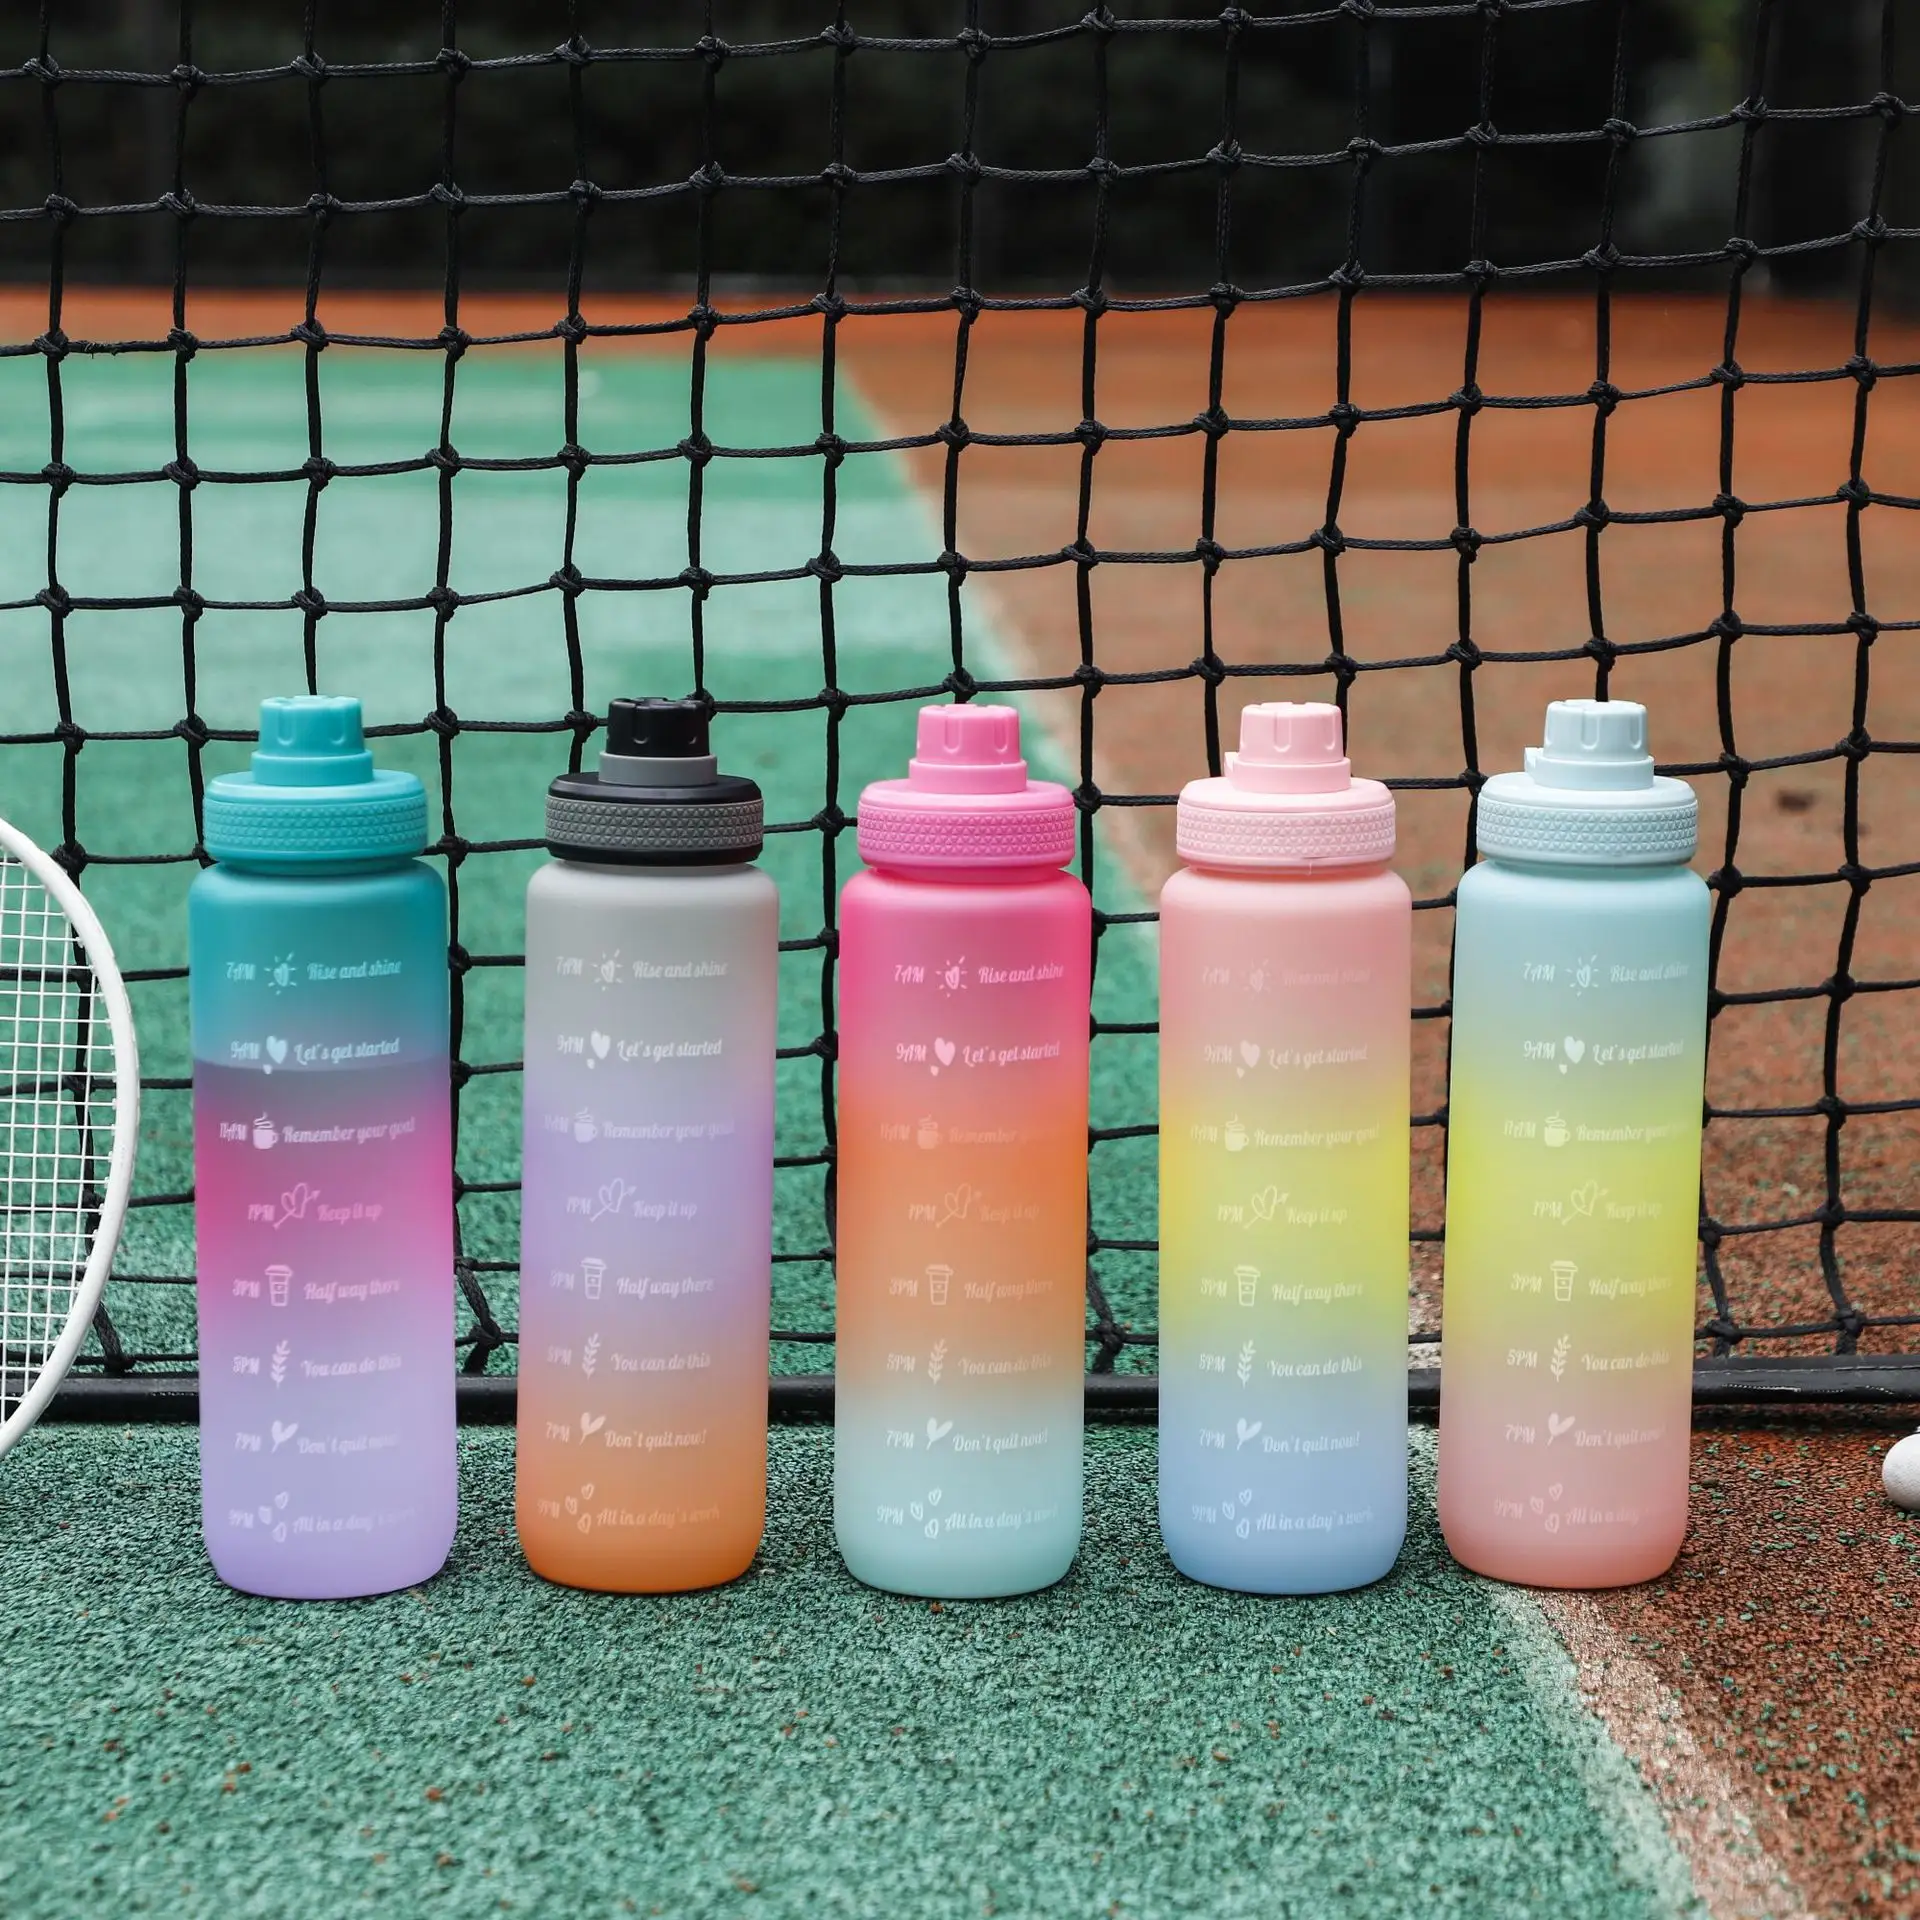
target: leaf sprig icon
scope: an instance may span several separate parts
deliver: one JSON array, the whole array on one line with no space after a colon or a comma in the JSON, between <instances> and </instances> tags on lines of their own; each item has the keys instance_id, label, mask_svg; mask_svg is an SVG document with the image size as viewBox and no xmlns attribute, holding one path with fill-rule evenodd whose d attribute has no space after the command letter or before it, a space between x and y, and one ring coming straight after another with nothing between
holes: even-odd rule
<instances>
[{"instance_id":1,"label":"leaf sprig icon","mask_svg":"<svg viewBox=\"0 0 1920 1920\"><path fill-rule=\"evenodd\" d=\"M283 1383L286 1376L290 1351L290 1342L284 1339L277 1343L272 1352L269 1373L272 1382L277 1387Z\"/></svg>"},{"instance_id":2,"label":"leaf sprig icon","mask_svg":"<svg viewBox=\"0 0 1920 1920\"><path fill-rule=\"evenodd\" d=\"M1550 1372L1556 1380L1562 1378L1565 1372L1570 1352L1570 1336L1562 1334L1553 1345Z\"/></svg>"},{"instance_id":3,"label":"leaf sprig icon","mask_svg":"<svg viewBox=\"0 0 1920 1920\"><path fill-rule=\"evenodd\" d=\"M926 1371L929 1381L937 1384L942 1376L947 1349L947 1342L943 1338L935 1343L929 1355Z\"/></svg>"},{"instance_id":4,"label":"leaf sprig icon","mask_svg":"<svg viewBox=\"0 0 1920 1920\"><path fill-rule=\"evenodd\" d=\"M584 1375L591 1377L596 1370L598 1353L600 1346L600 1335L596 1332L589 1336L584 1344L582 1359L582 1370Z\"/></svg>"},{"instance_id":5,"label":"leaf sprig icon","mask_svg":"<svg viewBox=\"0 0 1920 1920\"><path fill-rule=\"evenodd\" d=\"M1237 1378L1243 1386L1248 1384L1251 1378L1255 1351L1254 1343L1250 1340L1243 1344L1240 1350L1236 1371Z\"/></svg>"}]
</instances>

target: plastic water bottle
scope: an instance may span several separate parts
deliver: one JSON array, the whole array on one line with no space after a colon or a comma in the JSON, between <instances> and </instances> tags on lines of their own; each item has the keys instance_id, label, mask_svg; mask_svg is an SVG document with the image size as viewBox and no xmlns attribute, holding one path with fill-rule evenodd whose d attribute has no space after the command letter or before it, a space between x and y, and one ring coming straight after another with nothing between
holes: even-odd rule
<instances>
[{"instance_id":1,"label":"plastic water bottle","mask_svg":"<svg viewBox=\"0 0 1920 1920\"><path fill-rule=\"evenodd\" d=\"M1525 772L1490 779L1478 804L1478 844L1485 858L1459 886L1456 934L1439 1477L1440 1520L1450 1549L1467 1566L1505 1581L1593 1589L1644 1581L1668 1569L1680 1548L1686 1523L1709 927L1708 889L1686 866L1697 841L1696 797L1682 781L1655 777L1641 705L1580 700L1549 705L1544 747L1528 749Z\"/></svg>"},{"instance_id":2,"label":"plastic water bottle","mask_svg":"<svg viewBox=\"0 0 1920 1920\"><path fill-rule=\"evenodd\" d=\"M1389 1571L1404 1539L1407 1490L1407 1351L1411 894L1387 865L1394 847L1395 807L1384 785L1351 777L1337 707L1277 703L1247 707L1225 777L1189 783L1179 801L1176 844L1186 866L1168 881L1161 899L1160 1517L1170 1557L1189 1576L1240 1591L1305 1593L1359 1586Z\"/></svg>"},{"instance_id":3,"label":"plastic water bottle","mask_svg":"<svg viewBox=\"0 0 1920 1920\"><path fill-rule=\"evenodd\" d=\"M369 1595L418 1583L444 1564L456 1524L452 1198L449 1108L446 896L440 876L416 858L427 842L427 796L413 775L374 769L354 698L267 698L250 772L216 777L205 792L204 841L215 862L189 892L203 1518L206 1545L220 1578L248 1592L302 1599Z\"/></svg>"},{"instance_id":4,"label":"plastic water bottle","mask_svg":"<svg viewBox=\"0 0 1920 1920\"><path fill-rule=\"evenodd\" d=\"M846 884L841 917L835 1508L837 1540L850 1571L870 1585L931 1597L978 1597L1036 1590L1060 1579L1074 1560L1081 1524L1091 903L1082 884L1060 870L1073 855L1075 812L1062 786L1029 780L1014 709L971 704L923 709L908 778L869 785L859 803L859 848L870 869Z\"/></svg>"},{"instance_id":5,"label":"plastic water bottle","mask_svg":"<svg viewBox=\"0 0 1920 1920\"><path fill-rule=\"evenodd\" d=\"M614 700L597 771L558 777L548 792L545 838L555 859L532 876L527 902L524 1147L516 1517L525 1554L539 1574L574 1586L632 1592L688 1590L736 1578L757 1552L765 1518L769 1297L779 907L774 882L751 864L762 847L762 793L752 781L717 771L704 710L696 701Z\"/></svg>"}]
</instances>

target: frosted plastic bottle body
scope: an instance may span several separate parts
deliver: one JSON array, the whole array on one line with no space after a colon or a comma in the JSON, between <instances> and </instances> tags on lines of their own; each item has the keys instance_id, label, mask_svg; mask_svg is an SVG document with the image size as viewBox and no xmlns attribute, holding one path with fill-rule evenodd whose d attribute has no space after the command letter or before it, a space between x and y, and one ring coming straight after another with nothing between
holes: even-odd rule
<instances>
[{"instance_id":1,"label":"frosted plastic bottle body","mask_svg":"<svg viewBox=\"0 0 1920 1920\"><path fill-rule=\"evenodd\" d=\"M1382 866L1314 874L1176 872L1161 898L1160 1520L1169 1555L1189 1577L1248 1592L1315 1593L1367 1584L1392 1568L1405 1536L1411 898L1403 881Z\"/></svg>"},{"instance_id":2,"label":"frosted plastic bottle body","mask_svg":"<svg viewBox=\"0 0 1920 1920\"><path fill-rule=\"evenodd\" d=\"M198 876L189 893L203 1526L214 1569L233 1587L278 1597L321 1598L375 1594L425 1581L444 1563L456 1528L453 1266L445 889L437 872L412 859L285 875L219 864Z\"/></svg>"},{"instance_id":3,"label":"frosted plastic bottle body","mask_svg":"<svg viewBox=\"0 0 1920 1920\"><path fill-rule=\"evenodd\" d=\"M516 1515L522 1546L537 1572L563 1584L630 1592L687 1590L733 1579L750 1565L764 1528L778 931L776 887L748 865L651 871L556 860L533 875L528 891L524 1146Z\"/></svg>"},{"instance_id":4,"label":"frosted plastic bottle body","mask_svg":"<svg viewBox=\"0 0 1920 1920\"><path fill-rule=\"evenodd\" d=\"M1064 1576L1081 1534L1090 907L1085 887L1065 874L924 878L869 870L848 882L841 905L835 1457L835 1535L848 1568L867 1584L930 1597L982 1597L1036 1590Z\"/></svg>"},{"instance_id":5,"label":"frosted plastic bottle body","mask_svg":"<svg viewBox=\"0 0 1920 1920\"><path fill-rule=\"evenodd\" d=\"M1450 1550L1468 1567L1501 1579L1540 1586L1598 1588L1649 1580L1672 1565L1686 1528L1710 896L1701 879L1683 866L1554 868L1503 860L1484 861L1461 880L1456 928L1439 1490L1440 1518Z\"/></svg>"}]
</instances>

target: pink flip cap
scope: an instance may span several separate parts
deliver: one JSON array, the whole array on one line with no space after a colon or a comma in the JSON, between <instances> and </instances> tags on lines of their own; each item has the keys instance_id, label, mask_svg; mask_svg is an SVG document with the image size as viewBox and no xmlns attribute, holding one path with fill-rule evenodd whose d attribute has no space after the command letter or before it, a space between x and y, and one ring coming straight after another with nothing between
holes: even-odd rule
<instances>
[{"instance_id":1,"label":"pink flip cap","mask_svg":"<svg viewBox=\"0 0 1920 1920\"><path fill-rule=\"evenodd\" d=\"M1322 703L1268 703L1249 706L1242 713L1239 753L1226 755L1226 776L1191 782L1181 792L1177 816L1177 848L1182 859L1196 865L1235 868L1323 868L1377 864L1391 857L1396 840L1392 794L1379 782L1353 779L1344 746L1342 718L1337 707Z\"/></svg>"},{"instance_id":2,"label":"pink flip cap","mask_svg":"<svg viewBox=\"0 0 1920 1920\"><path fill-rule=\"evenodd\" d=\"M872 866L930 869L1057 869L1073 858L1075 810L1070 794L1057 783L1030 780L1020 749L1020 717L1014 708L987 704L924 707L919 713L916 750L906 779L876 782L865 788L858 806L858 844L862 859Z\"/></svg>"}]
</instances>

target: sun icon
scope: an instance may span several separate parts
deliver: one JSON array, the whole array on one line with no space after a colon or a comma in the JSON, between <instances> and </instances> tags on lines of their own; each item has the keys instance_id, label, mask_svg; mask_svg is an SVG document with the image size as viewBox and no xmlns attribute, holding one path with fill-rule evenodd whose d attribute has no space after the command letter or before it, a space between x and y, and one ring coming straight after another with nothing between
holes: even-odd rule
<instances>
[{"instance_id":1,"label":"sun icon","mask_svg":"<svg viewBox=\"0 0 1920 1920\"><path fill-rule=\"evenodd\" d=\"M268 971L268 978L276 994L289 990L297 984L297 974L295 969L296 955L291 951L283 955L276 954L272 965Z\"/></svg>"}]
</instances>

